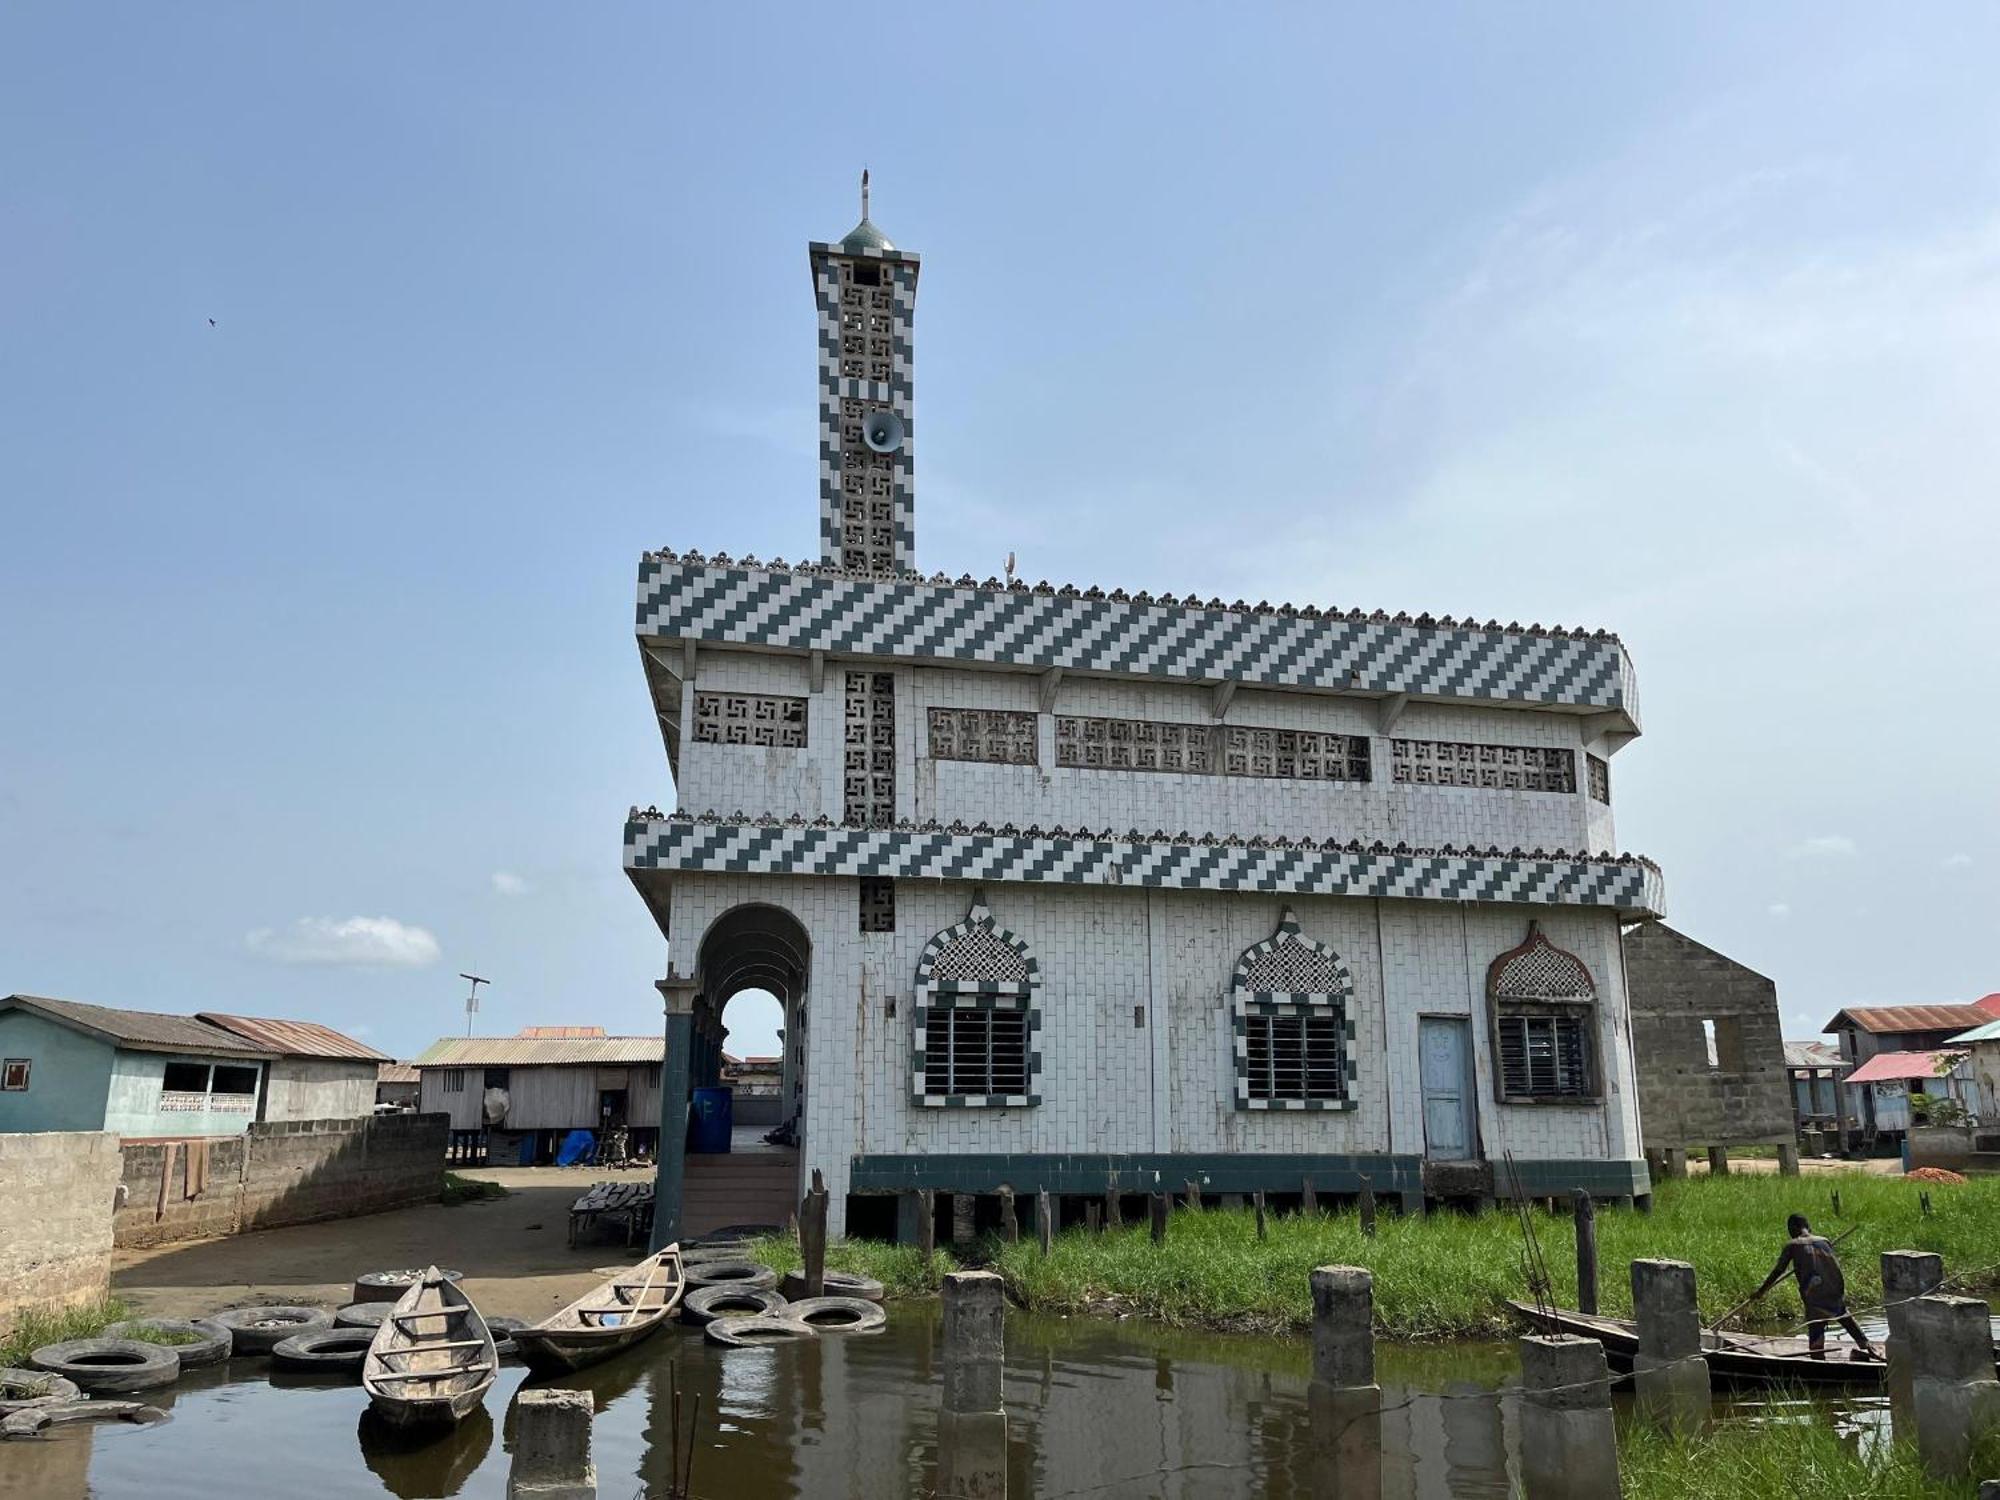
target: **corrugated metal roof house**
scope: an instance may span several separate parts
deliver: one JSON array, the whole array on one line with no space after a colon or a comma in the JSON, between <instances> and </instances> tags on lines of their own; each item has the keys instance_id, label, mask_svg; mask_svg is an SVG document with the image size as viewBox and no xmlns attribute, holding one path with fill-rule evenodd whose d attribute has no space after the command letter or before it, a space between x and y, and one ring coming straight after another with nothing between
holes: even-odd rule
<instances>
[{"instance_id":1,"label":"corrugated metal roof house","mask_svg":"<svg viewBox=\"0 0 2000 1500\"><path fill-rule=\"evenodd\" d=\"M442 1038L413 1060L421 1076L420 1111L449 1114L454 1132L540 1133L543 1147L566 1131L622 1125L630 1130L635 1148L650 1144L660 1122L659 1085L665 1044L662 1036L638 1037L605 1036L597 1035Z\"/></svg>"}]
</instances>

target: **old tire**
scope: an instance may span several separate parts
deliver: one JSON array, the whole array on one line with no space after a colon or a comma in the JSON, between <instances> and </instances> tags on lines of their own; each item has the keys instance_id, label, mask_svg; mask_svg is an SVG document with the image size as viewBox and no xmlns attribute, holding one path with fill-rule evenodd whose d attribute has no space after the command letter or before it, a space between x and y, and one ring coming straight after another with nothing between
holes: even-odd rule
<instances>
[{"instance_id":1,"label":"old tire","mask_svg":"<svg viewBox=\"0 0 2000 1500\"><path fill-rule=\"evenodd\" d=\"M770 1268L745 1260L715 1260L683 1265L684 1280L688 1288L723 1285L764 1290L775 1288L778 1281L777 1273Z\"/></svg>"},{"instance_id":2,"label":"old tire","mask_svg":"<svg viewBox=\"0 0 2000 1500\"><path fill-rule=\"evenodd\" d=\"M101 1331L100 1337L152 1342L141 1337L139 1330L154 1329L175 1334L195 1336L199 1342L160 1345L173 1350L183 1370L220 1363L230 1357L233 1342L230 1330L210 1319L186 1320L143 1318L112 1324Z\"/></svg>"},{"instance_id":3,"label":"old tire","mask_svg":"<svg viewBox=\"0 0 2000 1500\"><path fill-rule=\"evenodd\" d=\"M790 1319L781 1314L712 1319L703 1330L708 1341L725 1347L740 1348L766 1347L772 1344L817 1340L819 1333L809 1325Z\"/></svg>"},{"instance_id":4,"label":"old tire","mask_svg":"<svg viewBox=\"0 0 2000 1500\"><path fill-rule=\"evenodd\" d=\"M514 1331L527 1326L526 1320L495 1315L484 1320L495 1341L496 1355L502 1360L518 1356L518 1348L512 1336Z\"/></svg>"},{"instance_id":5,"label":"old tire","mask_svg":"<svg viewBox=\"0 0 2000 1500\"><path fill-rule=\"evenodd\" d=\"M269 1354L277 1343L296 1335L327 1331L333 1327L333 1314L322 1308L296 1305L230 1308L212 1315L210 1320L228 1329L231 1333L233 1353L238 1356L260 1356Z\"/></svg>"},{"instance_id":6,"label":"old tire","mask_svg":"<svg viewBox=\"0 0 2000 1500\"><path fill-rule=\"evenodd\" d=\"M60 1342L35 1350L29 1360L35 1368L59 1375L89 1394L114 1394L151 1389L173 1383L180 1374L180 1360L171 1348L132 1340L94 1338Z\"/></svg>"},{"instance_id":7,"label":"old tire","mask_svg":"<svg viewBox=\"0 0 2000 1500\"><path fill-rule=\"evenodd\" d=\"M294 1372L316 1374L359 1373L374 1336L371 1331L363 1328L330 1327L322 1330L295 1334L280 1340L270 1349L273 1368Z\"/></svg>"},{"instance_id":8,"label":"old tire","mask_svg":"<svg viewBox=\"0 0 2000 1500\"><path fill-rule=\"evenodd\" d=\"M823 1295L853 1298L878 1303L884 1300L884 1286L879 1281L855 1274L828 1270L823 1275ZM779 1289L791 1303L807 1299L806 1285L802 1272L789 1272L783 1279Z\"/></svg>"},{"instance_id":9,"label":"old tire","mask_svg":"<svg viewBox=\"0 0 2000 1500\"><path fill-rule=\"evenodd\" d=\"M359 1303L378 1301L395 1302L424 1275L425 1267L415 1267L369 1272L355 1279L352 1290L352 1302ZM439 1274L447 1282L458 1283L463 1273L455 1270L441 1270Z\"/></svg>"},{"instance_id":10,"label":"old tire","mask_svg":"<svg viewBox=\"0 0 2000 1500\"><path fill-rule=\"evenodd\" d=\"M351 1303L337 1309L334 1315L334 1326L342 1328L359 1328L372 1329L379 1328L394 1307L394 1302L377 1302Z\"/></svg>"},{"instance_id":11,"label":"old tire","mask_svg":"<svg viewBox=\"0 0 2000 1500\"><path fill-rule=\"evenodd\" d=\"M701 1286L688 1292L682 1303L681 1314L684 1321L701 1326L719 1317L771 1315L784 1312L789 1306L785 1298L773 1289L727 1284Z\"/></svg>"},{"instance_id":12,"label":"old tire","mask_svg":"<svg viewBox=\"0 0 2000 1500\"><path fill-rule=\"evenodd\" d=\"M822 1334L867 1334L881 1332L886 1326L886 1314L878 1303L857 1297L825 1296L786 1303L784 1316L806 1323Z\"/></svg>"},{"instance_id":13,"label":"old tire","mask_svg":"<svg viewBox=\"0 0 2000 1500\"><path fill-rule=\"evenodd\" d=\"M82 1398L81 1390L75 1383L63 1377L41 1369L0 1368L0 1419L15 1412L73 1403Z\"/></svg>"}]
</instances>

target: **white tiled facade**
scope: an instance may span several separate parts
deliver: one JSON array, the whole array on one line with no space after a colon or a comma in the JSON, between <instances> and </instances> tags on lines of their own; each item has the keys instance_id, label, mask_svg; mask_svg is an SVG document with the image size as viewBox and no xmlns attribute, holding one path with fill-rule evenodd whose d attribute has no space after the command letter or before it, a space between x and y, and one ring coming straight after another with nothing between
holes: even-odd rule
<instances>
[{"instance_id":1,"label":"white tiled facade","mask_svg":"<svg viewBox=\"0 0 2000 1500\"><path fill-rule=\"evenodd\" d=\"M980 887L960 879L896 879L894 931L861 931L859 879L841 875L748 872L717 854L715 866L629 870L669 940L669 985L711 1017L725 1001L703 945L718 918L770 907L798 925L809 948L799 991L788 1000L787 1085L802 1080L802 1169L824 1172L838 1231L849 1195L930 1186L956 1191L1094 1191L1109 1172L1130 1192L1179 1187L1194 1176L1219 1193L1292 1186L1310 1174L1322 1192L1350 1191L1360 1171L1410 1202L1429 1184L1418 1034L1422 1017L1464 1017L1471 1051L1475 1164L1515 1156L1535 1173L1521 1191L1645 1191L1619 936L1621 921L1654 913L1603 905L1313 895L1279 889L1202 890L1012 878ZM1170 680L1144 672L1056 672L876 654L742 646L755 621L732 620L722 641L647 627L639 630L682 809L739 824L761 820L854 827L844 790L848 672L891 673L893 680L896 824L1109 831L1190 841L1296 841L1604 857L1615 851L1611 805L1591 796L1586 755L1609 759L1638 729L1625 706L1549 700L1545 707L1442 692L1426 697ZM977 899L1038 965L1035 1104L936 1108L912 1096L919 956L936 933L965 919ZM1351 977L1351 1108L1239 1108L1230 977L1243 950L1273 937L1288 910L1301 936L1334 949ZM1594 1098L1501 1104L1487 991L1489 965L1528 939L1530 924L1589 968L1597 999L1588 1023L1599 1075ZM1056 720L1066 715L1364 736L1370 749L1368 780L1313 780L1057 766ZM1391 743L1398 738L1558 750L1574 758L1573 792L1395 784ZM927 719L933 706L1034 714L1035 765L933 758ZM805 700L805 745L714 743L696 736L696 699L718 693ZM1488 1174L1482 1192L1506 1194L1508 1182Z\"/></svg>"}]
</instances>

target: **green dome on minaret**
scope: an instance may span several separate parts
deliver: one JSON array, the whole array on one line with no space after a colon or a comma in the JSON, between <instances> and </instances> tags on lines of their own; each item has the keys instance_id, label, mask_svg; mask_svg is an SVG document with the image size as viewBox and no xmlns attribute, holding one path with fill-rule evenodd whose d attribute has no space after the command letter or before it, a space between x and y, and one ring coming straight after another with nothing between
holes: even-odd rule
<instances>
[{"instance_id":1,"label":"green dome on minaret","mask_svg":"<svg viewBox=\"0 0 2000 1500\"><path fill-rule=\"evenodd\" d=\"M842 250L851 253L862 253L868 251L893 251L896 247L869 217L869 172L864 168L861 185L862 216L860 222L838 243Z\"/></svg>"}]
</instances>

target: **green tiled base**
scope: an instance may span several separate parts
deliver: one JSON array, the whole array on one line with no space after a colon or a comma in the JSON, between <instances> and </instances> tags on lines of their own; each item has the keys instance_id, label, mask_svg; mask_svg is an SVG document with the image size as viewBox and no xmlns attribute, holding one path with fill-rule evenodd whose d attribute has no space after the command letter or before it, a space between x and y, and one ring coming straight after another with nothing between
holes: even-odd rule
<instances>
[{"instance_id":1,"label":"green tiled base","mask_svg":"<svg viewBox=\"0 0 2000 1500\"><path fill-rule=\"evenodd\" d=\"M1410 1155L1292 1154L1002 1154L950 1155L859 1155L853 1158L849 1187L855 1193L890 1193L924 1189L962 1193L990 1193L1007 1184L1020 1196L1045 1189L1054 1194L1100 1194L1109 1189L1114 1173L1121 1191L1182 1193L1190 1181L1199 1182L1204 1193L1298 1192L1309 1177L1316 1192L1334 1195L1359 1192L1364 1173L1379 1197L1422 1194L1422 1159ZM1566 1196L1580 1187L1598 1198L1623 1198L1651 1192L1644 1160L1516 1160L1511 1178L1506 1163L1493 1164L1494 1190L1502 1199L1514 1197L1516 1177L1522 1197Z\"/></svg>"}]
</instances>

